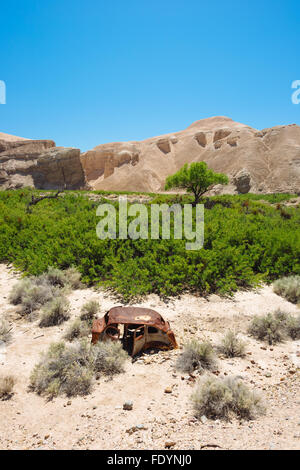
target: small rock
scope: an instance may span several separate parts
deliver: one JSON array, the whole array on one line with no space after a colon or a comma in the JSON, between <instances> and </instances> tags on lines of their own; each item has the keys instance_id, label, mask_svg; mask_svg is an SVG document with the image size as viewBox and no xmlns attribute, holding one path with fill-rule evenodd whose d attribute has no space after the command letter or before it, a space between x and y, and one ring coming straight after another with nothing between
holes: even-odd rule
<instances>
[{"instance_id":1,"label":"small rock","mask_svg":"<svg viewBox=\"0 0 300 470\"><path fill-rule=\"evenodd\" d=\"M168 394L171 394L172 392L172 387L167 387L164 392Z\"/></svg>"},{"instance_id":2,"label":"small rock","mask_svg":"<svg viewBox=\"0 0 300 470\"><path fill-rule=\"evenodd\" d=\"M202 424L205 424L207 422L207 418L204 414L203 416L201 416L200 420Z\"/></svg>"},{"instance_id":3,"label":"small rock","mask_svg":"<svg viewBox=\"0 0 300 470\"><path fill-rule=\"evenodd\" d=\"M123 409L129 411L133 409L133 402L131 401L126 401L123 405Z\"/></svg>"},{"instance_id":4,"label":"small rock","mask_svg":"<svg viewBox=\"0 0 300 470\"><path fill-rule=\"evenodd\" d=\"M147 426L146 428L143 424L139 424L137 425L132 427L126 430L126 434L127 433L130 435L134 433L135 432L143 430L147 430Z\"/></svg>"},{"instance_id":5,"label":"small rock","mask_svg":"<svg viewBox=\"0 0 300 470\"><path fill-rule=\"evenodd\" d=\"M165 444L165 448L168 449L169 449L175 446L176 444L176 442L172 441L166 441Z\"/></svg>"}]
</instances>

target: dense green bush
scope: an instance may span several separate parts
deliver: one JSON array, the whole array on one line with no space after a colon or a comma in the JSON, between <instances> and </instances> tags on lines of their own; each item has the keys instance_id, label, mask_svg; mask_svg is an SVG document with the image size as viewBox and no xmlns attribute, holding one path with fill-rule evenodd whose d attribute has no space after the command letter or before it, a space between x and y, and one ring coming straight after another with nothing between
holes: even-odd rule
<instances>
[{"instance_id":1,"label":"dense green bush","mask_svg":"<svg viewBox=\"0 0 300 470\"><path fill-rule=\"evenodd\" d=\"M25 212L33 190L21 190L0 192L0 262L12 262L16 267L29 274L38 275L46 271L49 266L64 270L75 265L82 275L82 282L90 284L100 282L112 288L126 300L152 292L164 296L177 295L188 289L203 294L218 292L222 294L256 285L262 280L271 281L291 274L300 276L300 210L294 207L285 209L292 217L286 220L275 207L258 201L263 198L273 203L283 198L288 199L288 195L269 195L220 196L209 199L217 202L212 208L205 211L205 238L203 250L187 251L185 246L186 240L99 240L96 236L96 226L100 219L96 215L97 202L90 200L82 194L71 192L57 199L45 200L33 208L31 213ZM161 202L173 203L172 198L164 195ZM118 203L113 204L118 210Z\"/></svg>"}]
</instances>

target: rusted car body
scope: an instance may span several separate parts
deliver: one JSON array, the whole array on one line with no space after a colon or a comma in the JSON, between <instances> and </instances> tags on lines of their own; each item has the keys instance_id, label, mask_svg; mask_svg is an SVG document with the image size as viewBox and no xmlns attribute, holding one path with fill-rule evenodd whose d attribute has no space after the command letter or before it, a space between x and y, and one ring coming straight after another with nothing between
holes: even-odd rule
<instances>
[{"instance_id":1,"label":"rusted car body","mask_svg":"<svg viewBox=\"0 0 300 470\"><path fill-rule=\"evenodd\" d=\"M96 344L99 340L104 341L110 340L117 341L121 341L125 350L133 357L142 351L150 348L167 349L178 348L177 343L173 331L171 330L169 322L165 321L159 313L150 309L135 307L123 307L119 306L111 309L107 312L103 318L95 320L92 327L92 343Z\"/></svg>"}]
</instances>

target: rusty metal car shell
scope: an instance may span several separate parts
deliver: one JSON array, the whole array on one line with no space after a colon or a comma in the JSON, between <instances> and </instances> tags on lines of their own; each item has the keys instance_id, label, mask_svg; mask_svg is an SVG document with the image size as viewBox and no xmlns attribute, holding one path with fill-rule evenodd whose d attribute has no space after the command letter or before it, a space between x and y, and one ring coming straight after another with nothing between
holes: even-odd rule
<instances>
[{"instance_id":1,"label":"rusty metal car shell","mask_svg":"<svg viewBox=\"0 0 300 470\"><path fill-rule=\"evenodd\" d=\"M109 325L116 325L121 324L126 325L131 324L152 326L166 333L174 349L178 347L173 331L171 330L169 322L165 321L159 313L151 309L138 307L127 307L117 306L119 307L114 307L107 312L103 318L95 320L92 327L92 342L96 343L103 332Z\"/></svg>"}]
</instances>

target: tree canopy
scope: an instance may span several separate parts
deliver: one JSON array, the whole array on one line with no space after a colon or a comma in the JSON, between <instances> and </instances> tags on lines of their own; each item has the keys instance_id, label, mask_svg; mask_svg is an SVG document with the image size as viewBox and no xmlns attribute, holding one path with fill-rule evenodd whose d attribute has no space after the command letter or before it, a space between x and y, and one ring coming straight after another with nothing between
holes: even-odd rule
<instances>
[{"instance_id":1,"label":"tree canopy","mask_svg":"<svg viewBox=\"0 0 300 470\"><path fill-rule=\"evenodd\" d=\"M225 174L220 173L216 173L212 170L208 168L206 162L194 162L189 165L185 164L180 170L166 179L165 190L173 188L183 189L194 194L196 204L198 203L202 195L206 192L213 186L217 184L228 184L229 180Z\"/></svg>"}]
</instances>

